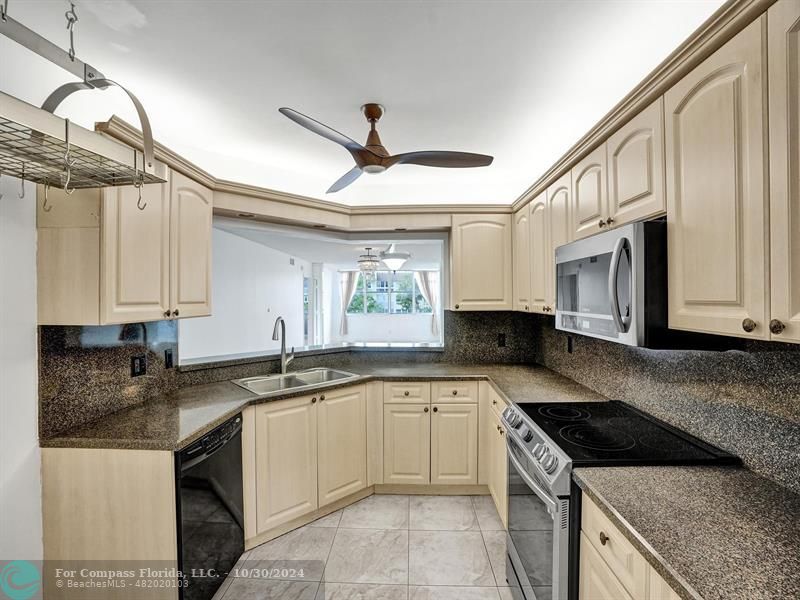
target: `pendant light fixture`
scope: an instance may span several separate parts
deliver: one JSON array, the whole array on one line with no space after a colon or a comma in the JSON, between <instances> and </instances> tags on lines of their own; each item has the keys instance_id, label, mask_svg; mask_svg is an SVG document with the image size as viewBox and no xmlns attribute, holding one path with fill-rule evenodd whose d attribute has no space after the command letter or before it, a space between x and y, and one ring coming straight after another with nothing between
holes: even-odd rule
<instances>
[{"instance_id":1,"label":"pendant light fixture","mask_svg":"<svg viewBox=\"0 0 800 600\"><path fill-rule=\"evenodd\" d=\"M366 253L359 256L358 262L359 270L366 275L373 275L380 265L380 259L375 255L371 254L372 247L365 247Z\"/></svg>"},{"instance_id":2,"label":"pendant light fixture","mask_svg":"<svg viewBox=\"0 0 800 600\"><path fill-rule=\"evenodd\" d=\"M392 271L397 271L411 258L411 254L406 252L397 252L395 248L395 244L391 244L387 251L382 251L380 254L381 261Z\"/></svg>"}]
</instances>

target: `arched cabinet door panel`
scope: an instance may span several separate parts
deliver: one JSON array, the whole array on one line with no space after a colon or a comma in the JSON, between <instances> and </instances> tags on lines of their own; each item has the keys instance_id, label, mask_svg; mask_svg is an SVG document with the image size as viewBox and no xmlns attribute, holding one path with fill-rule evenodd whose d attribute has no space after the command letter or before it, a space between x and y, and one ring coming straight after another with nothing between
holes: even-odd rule
<instances>
[{"instance_id":1,"label":"arched cabinet door panel","mask_svg":"<svg viewBox=\"0 0 800 600\"><path fill-rule=\"evenodd\" d=\"M513 275L514 311L530 312L531 308L531 256L530 243L531 239L530 230L530 205L526 205L514 214L513 243Z\"/></svg>"}]
</instances>

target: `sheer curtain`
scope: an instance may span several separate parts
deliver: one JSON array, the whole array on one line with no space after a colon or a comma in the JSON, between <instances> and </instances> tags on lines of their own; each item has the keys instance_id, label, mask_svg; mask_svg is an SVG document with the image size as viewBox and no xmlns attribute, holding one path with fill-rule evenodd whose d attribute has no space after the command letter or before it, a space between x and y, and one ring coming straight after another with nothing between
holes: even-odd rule
<instances>
[{"instance_id":1,"label":"sheer curtain","mask_svg":"<svg viewBox=\"0 0 800 600\"><path fill-rule=\"evenodd\" d=\"M438 313L439 295L439 273L435 271L418 271L414 274L421 293L432 309L432 321L431 330L433 335L438 336L439 334Z\"/></svg>"},{"instance_id":2,"label":"sheer curtain","mask_svg":"<svg viewBox=\"0 0 800 600\"><path fill-rule=\"evenodd\" d=\"M347 320L347 309L355 294L359 275L359 271L345 271L341 273L341 284L340 288L341 292L340 326L339 331L342 336L347 335L348 331Z\"/></svg>"}]
</instances>

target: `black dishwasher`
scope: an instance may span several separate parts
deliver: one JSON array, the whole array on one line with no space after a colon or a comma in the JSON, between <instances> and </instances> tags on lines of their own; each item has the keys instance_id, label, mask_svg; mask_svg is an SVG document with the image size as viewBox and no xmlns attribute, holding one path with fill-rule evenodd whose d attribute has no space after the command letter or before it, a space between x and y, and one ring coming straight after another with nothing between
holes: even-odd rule
<instances>
[{"instance_id":1,"label":"black dishwasher","mask_svg":"<svg viewBox=\"0 0 800 600\"><path fill-rule=\"evenodd\" d=\"M242 416L238 414L176 454L176 472L179 569L184 577L184 587L180 587L182 600L210 600L244 551L242 468L242 453L241 440Z\"/></svg>"}]
</instances>

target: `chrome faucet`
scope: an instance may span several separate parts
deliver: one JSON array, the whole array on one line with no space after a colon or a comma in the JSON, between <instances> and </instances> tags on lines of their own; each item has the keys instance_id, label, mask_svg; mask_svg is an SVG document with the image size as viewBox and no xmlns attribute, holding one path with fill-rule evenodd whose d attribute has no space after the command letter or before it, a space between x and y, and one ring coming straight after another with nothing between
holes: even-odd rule
<instances>
[{"instance_id":1,"label":"chrome faucet","mask_svg":"<svg viewBox=\"0 0 800 600\"><path fill-rule=\"evenodd\" d=\"M285 374L287 371L287 366L294 358L294 348L293 346L291 352L287 357L286 349L285 334L285 323L283 318L279 316L275 322L272 338L275 341L281 340L281 374Z\"/></svg>"}]
</instances>

